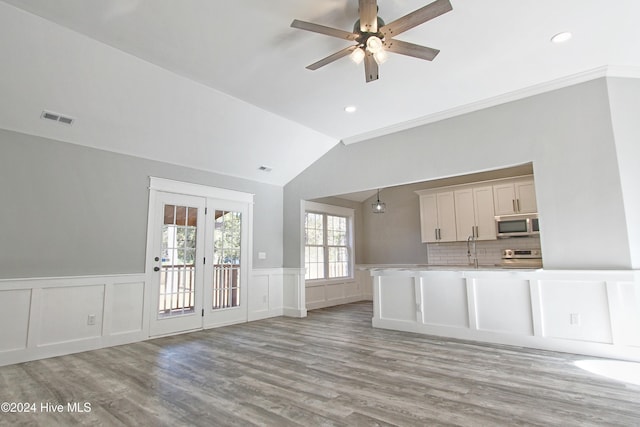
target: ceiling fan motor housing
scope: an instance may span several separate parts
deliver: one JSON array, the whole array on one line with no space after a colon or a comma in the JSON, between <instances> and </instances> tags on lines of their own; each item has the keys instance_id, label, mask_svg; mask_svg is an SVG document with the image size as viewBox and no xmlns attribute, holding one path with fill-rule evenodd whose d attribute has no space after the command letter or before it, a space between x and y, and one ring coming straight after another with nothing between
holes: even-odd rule
<instances>
[{"instance_id":1,"label":"ceiling fan motor housing","mask_svg":"<svg viewBox=\"0 0 640 427\"><path fill-rule=\"evenodd\" d=\"M361 22L359 18L355 23L352 31L360 36L356 40L361 47L366 46L367 41L371 36L375 36L384 41L384 35L379 31L374 33L372 32L365 32L361 31ZM378 29L382 28L385 24L384 20L378 16L377 19L377 27Z\"/></svg>"}]
</instances>

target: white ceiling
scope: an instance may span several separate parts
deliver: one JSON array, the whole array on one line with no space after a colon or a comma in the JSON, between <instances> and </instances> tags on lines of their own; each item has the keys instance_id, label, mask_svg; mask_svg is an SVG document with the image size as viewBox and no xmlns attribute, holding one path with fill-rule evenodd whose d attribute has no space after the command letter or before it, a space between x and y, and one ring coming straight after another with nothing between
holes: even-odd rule
<instances>
[{"instance_id":1,"label":"white ceiling","mask_svg":"<svg viewBox=\"0 0 640 427\"><path fill-rule=\"evenodd\" d=\"M0 50L4 58L0 78L0 88L7 94L0 109L0 126L19 131L276 184L283 185L341 140L349 144L377 135L491 99L606 66L640 67L640 24L640 0L451 0L454 10L401 35L398 39L442 50L433 62L393 54L380 68L380 80L365 84L363 67L345 58L313 72L304 67L350 44L346 41L288 27L294 18L351 31L357 16L357 0L240 0L228 2L196 0L56 0L3 0L0 4ZM378 0L379 14L387 23L427 4L430 0ZM38 120L40 111L46 108L78 118L72 129L55 128ZM574 38L561 46L549 42L551 36L561 31L572 31ZM342 110L347 105L356 105L359 111L349 115ZM263 164L274 168L269 174L256 170Z\"/></svg>"}]
</instances>

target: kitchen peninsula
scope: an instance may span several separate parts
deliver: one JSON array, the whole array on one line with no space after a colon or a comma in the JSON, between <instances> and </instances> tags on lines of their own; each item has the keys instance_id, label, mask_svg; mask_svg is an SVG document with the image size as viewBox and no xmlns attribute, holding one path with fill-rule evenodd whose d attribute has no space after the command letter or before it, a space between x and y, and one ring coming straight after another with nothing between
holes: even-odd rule
<instances>
[{"instance_id":1,"label":"kitchen peninsula","mask_svg":"<svg viewBox=\"0 0 640 427\"><path fill-rule=\"evenodd\" d=\"M470 340L640 361L640 296L636 294L640 278L636 271L584 271L529 269L502 269L494 267L405 265L360 266L368 271L373 279L374 327Z\"/></svg>"}]
</instances>

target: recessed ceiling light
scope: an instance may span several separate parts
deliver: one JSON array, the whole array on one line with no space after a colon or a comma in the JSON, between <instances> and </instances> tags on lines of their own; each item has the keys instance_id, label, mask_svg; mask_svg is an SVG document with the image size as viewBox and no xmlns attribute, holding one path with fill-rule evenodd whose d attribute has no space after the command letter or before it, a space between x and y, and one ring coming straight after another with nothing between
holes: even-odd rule
<instances>
[{"instance_id":1,"label":"recessed ceiling light","mask_svg":"<svg viewBox=\"0 0 640 427\"><path fill-rule=\"evenodd\" d=\"M348 113L353 113L357 110L356 106L351 105L344 107L344 111Z\"/></svg>"},{"instance_id":2,"label":"recessed ceiling light","mask_svg":"<svg viewBox=\"0 0 640 427\"><path fill-rule=\"evenodd\" d=\"M568 32L562 32L555 35L550 40L554 43L562 43L567 41L571 39L572 37L572 33Z\"/></svg>"}]
</instances>

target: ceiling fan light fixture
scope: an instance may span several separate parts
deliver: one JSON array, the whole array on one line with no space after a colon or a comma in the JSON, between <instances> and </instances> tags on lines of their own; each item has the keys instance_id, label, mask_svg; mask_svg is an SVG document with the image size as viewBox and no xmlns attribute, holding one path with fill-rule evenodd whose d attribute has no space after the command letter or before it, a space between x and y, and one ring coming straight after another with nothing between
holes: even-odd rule
<instances>
[{"instance_id":1,"label":"ceiling fan light fixture","mask_svg":"<svg viewBox=\"0 0 640 427\"><path fill-rule=\"evenodd\" d=\"M388 58L388 53L386 52L387 51L383 49L377 52L373 55L376 62L376 63L380 65L386 62Z\"/></svg>"},{"instance_id":2,"label":"ceiling fan light fixture","mask_svg":"<svg viewBox=\"0 0 640 427\"><path fill-rule=\"evenodd\" d=\"M366 42L367 50L374 54L375 54L383 50L383 43L381 39L379 37L375 36L369 36Z\"/></svg>"},{"instance_id":3,"label":"ceiling fan light fixture","mask_svg":"<svg viewBox=\"0 0 640 427\"><path fill-rule=\"evenodd\" d=\"M357 43L340 50L306 67L310 70L316 70L348 55L356 63L364 62L365 80L368 83L379 79L379 65L386 61L386 51L431 61L441 52L437 49L398 40L395 37L415 27L453 10L450 0L434 0L428 4L387 24L378 15L378 0L359 0L359 18L354 25L352 32L294 19L291 24L292 28L313 32Z\"/></svg>"},{"instance_id":4,"label":"ceiling fan light fixture","mask_svg":"<svg viewBox=\"0 0 640 427\"><path fill-rule=\"evenodd\" d=\"M363 60L366 54L364 50L362 48L358 47L349 55L351 59L354 63L358 64L362 63Z\"/></svg>"}]
</instances>

